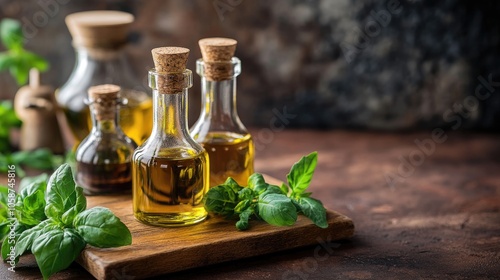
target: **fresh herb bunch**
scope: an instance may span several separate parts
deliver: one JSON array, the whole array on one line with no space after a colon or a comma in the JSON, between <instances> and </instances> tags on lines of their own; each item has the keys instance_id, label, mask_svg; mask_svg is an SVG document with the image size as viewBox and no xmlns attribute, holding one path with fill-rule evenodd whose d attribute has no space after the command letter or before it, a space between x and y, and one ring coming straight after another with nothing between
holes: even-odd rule
<instances>
[{"instance_id":1,"label":"fresh herb bunch","mask_svg":"<svg viewBox=\"0 0 500 280\"><path fill-rule=\"evenodd\" d=\"M60 156L52 154L50 150L45 148L41 148L33 151L20 151L12 153L0 153L0 173L8 173L8 166L12 165L16 166L15 172L21 177L23 177L26 175L24 171L21 166L29 167L40 170L53 170L61 165L65 161L64 156Z\"/></svg>"},{"instance_id":2,"label":"fresh herb bunch","mask_svg":"<svg viewBox=\"0 0 500 280\"><path fill-rule=\"evenodd\" d=\"M10 140L9 136L11 128L17 128L21 126L21 122L16 115L13 106L12 101L8 100L3 100L5 101L0 101L0 153L4 153L11 150ZM0 169L3 165L0 165Z\"/></svg>"},{"instance_id":3,"label":"fresh herb bunch","mask_svg":"<svg viewBox=\"0 0 500 280\"><path fill-rule=\"evenodd\" d=\"M3 241L1 248L2 258L15 266L20 256L28 252L33 252L44 279L48 279L53 274L68 267L77 257L87 244L103 248L130 245L133 239L129 230L108 208L96 207L86 210L87 203L82 188L76 185L69 165L64 164L54 172L47 182L47 175L42 175L35 178L25 179L21 182L20 190L13 200L12 189L2 186L0 190L0 237ZM10 212L14 205L15 217L11 217ZM12 227L15 235L10 231Z\"/></svg>"},{"instance_id":4,"label":"fresh herb bunch","mask_svg":"<svg viewBox=\"0 0 500 280\"><path fill-rule=\"evenodd\" d=\"M48 62L41 57L24 49L24 39L20 22L16 20L6 18L1 21L0 26L0 38L3 44L8 50L4 52L0 53L0 71L9 70L12 76L15 78L18 85L23 85L27 83L29 71L31 68L35 68L42 72L47 70L49 66Z\"/></svg>"},{"instance_id":5,"label":"fresh herb bunch","mask_svg":"<svg viewBox=\"0 0 500 280\"><path fill-rule=\"evenodd\" d=\"M317 152L314 152L304 157L293 165L287 177L288 185L282 182L281 186L272 185L265 182L262 174L256 173L252 174L249 178L247 187L241 187L233 178L228 178L226 182L210 189L205 196L205 209L209 212L231 218L240 217L235 227L240 230L245 230L249 228L249 220L253 217L263 220L272 225L281 226L290 226L295 224L298 214L303 214L313 221L316 225L322 228L327 228L326 211L321 202L311 197L311 193L306 191L309 186L317 164Z\"/></svg>"}]
</instances>

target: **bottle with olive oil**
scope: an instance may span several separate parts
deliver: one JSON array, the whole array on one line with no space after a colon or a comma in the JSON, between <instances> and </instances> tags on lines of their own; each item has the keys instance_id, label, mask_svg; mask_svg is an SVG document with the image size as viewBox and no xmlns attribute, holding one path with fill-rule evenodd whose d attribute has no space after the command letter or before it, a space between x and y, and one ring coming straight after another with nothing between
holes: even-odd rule
<instances>
[{"instance_id":1,"label":"bottle with olive oil","mask_svg":"<svg viewBox=\"0 0 500 280\"><path fill-rule=\"evenodd\" d=\"M192 85L192 72L185 68L189 52L187 48L171 47L164 47L151 50L156 69L149 71L149 84L153 91L153 129L150 137L136 151L133 156L133 209L136 219L147 224L169 227L174 226L183 226L197 223L205 219L207 215L203 205L203 196L208 191L209 183L209 160L205 149L190 136L187 125L187 112L188 90Z\"/></svg>"},{"instance_id":2,"label":"bottle with olive oil","mask_svg":"<svg viewBox=\"0 0 500 280\"><path fill-rule=\"evenodd\" d=\"M228 177L232 177L241 185L246 185L248 178L254 171L254 144L251 136L238 117L236 103L236 78L241 72L241 63L239 59L234 57L237 41L232 39L224 38L206 38L199 41L202 58L197 60L197 72L201 77L202 99L202 110L199 118L191 130L191 134L208 152L210 160L210 186L215 186L224 182Z\"/></svg>"},{"instance_id":3,"label":"bottle with olive oil","mask_svg":"<svg viewBox=\"0 0 500 280\"><path fill-rule=\"evenodd\" d=\"M134 19L133 15L125 12L105 10L103 11L87 11L70 14L66 18L66 24L72 36L76 55L76 61L74 69L67 81L56 93L57 102L64 112L65 122L72 134L66 136L68 142L75 148L89 132L92 126L89 108L83 103L87 96L87 89L92 86L112 83L121 87L121 96L127 99L128 103L120 109L120 125L125 133L138 144L143 143L150 133L152 128L152 96L146 92L145 88L132 72L126 50L128 30Z\"/></svg>"}]
</instances>

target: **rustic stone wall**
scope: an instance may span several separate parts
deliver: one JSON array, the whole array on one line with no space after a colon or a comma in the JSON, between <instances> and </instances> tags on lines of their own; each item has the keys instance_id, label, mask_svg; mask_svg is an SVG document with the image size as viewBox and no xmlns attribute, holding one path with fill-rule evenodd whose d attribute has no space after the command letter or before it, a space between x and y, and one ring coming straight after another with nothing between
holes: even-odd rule
<instances>
[{"instance_id":1,"label":"rustic stone wall","mask_svg":"<svg viewBox=\"0 0 500 280\"><path fill-rule=\"evenodd\" d=\"M243 72L238 81L239 114L248 126L269 126L271 121L277 120L288 127L310 127L329 128L346 127L380 129L384 130L441 127L454 129L479 128L498 130L500 126L500 98L497 92L500 80L500 22L498 18L500 7L499 1L476 1L316 0L303 1L291 0L257 1L242 0L172 1L151 0L147 1L109 1L44 0L30 1L0 0L0 16L21 19L29 37L27 47L51 60L51 70L42 76L45 82L60 86L70 74L74 61L71 39L64 23L64 17L71 12L96 9L117 9L133 13L137 19L133 27L129 52L135 72L145 83L146 70L153 66L149 50L157 46L173 45L185 46L192 50L187 67L194 69L196 59L201 56L196 42L199 38L214 36L232 37L240 41L236 53L243 63ZM0 77L0 96L5 98L13 95L17 88L9 75L2 73ZM199 79L196 75L190 107L190 122L195 121L199 111Z\"/></svg>"}]
</instances>

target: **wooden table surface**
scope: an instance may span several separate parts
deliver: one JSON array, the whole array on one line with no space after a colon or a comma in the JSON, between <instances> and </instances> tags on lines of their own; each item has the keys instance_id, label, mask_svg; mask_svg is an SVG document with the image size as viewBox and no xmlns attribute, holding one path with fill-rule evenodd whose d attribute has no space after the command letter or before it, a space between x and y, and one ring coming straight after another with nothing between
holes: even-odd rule
<instances>
[{"instance_id":1,"label":"wooden table surface","mask_svg":"<svg viewBox=\"0 0 500 280\"><path fill-rule=\"evenodd\" d=\"M500 275L500 135L452 132L446 132L437 143L433 141L431 132L397 134L364 132L287 130L270 134L270 130L255 129L253 134L257 142L256 169L283 180L290 166L303 155L315 150L319 151L319 163L312 185L313 196L322 200L327 208L336 210L352 218L356 227L355 237L350 240L315 246L201 268L169 275L167 279L497 279ZM0 265L0 279L39 279L40 275L33 259L24 257L14 273L7 271L8 265ZM76 264L65 271L59 273L51 279L92 279L91 275ZM137 275L128 275L125 269L116 273L115 279L135 279ZM421 143L422 152L414 141Z\"/></svg>"}]
</instances>

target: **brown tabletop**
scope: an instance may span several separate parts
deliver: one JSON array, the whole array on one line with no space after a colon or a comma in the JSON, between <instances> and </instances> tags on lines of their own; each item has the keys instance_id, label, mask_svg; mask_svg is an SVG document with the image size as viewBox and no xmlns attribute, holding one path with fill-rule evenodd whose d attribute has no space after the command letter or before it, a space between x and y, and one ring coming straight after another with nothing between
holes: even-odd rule
<instances>
[{"instance_id":1,"label":"brown tabletop","mask_svg":"<svg viewBox=\"0 0 500 280\"><path fill-rule=\"evenodd\" d=\"M267 129L256 129L252 131L257 143L256 170L284 180L289 167L303 155L315 150L319 151L319 164L311 186L313 196L322 200L327 208L336 210L352 218L356 227L355 237L350 240L331 243L328 247L314 246L170 274L167 279L497 279L500 275L500 135L448 132L433 139L432 132L398 134L362 132L288 130L274 133ZM41 278L33 258L23 257L14 273L7 271L8 265L0 265L0 279L37 279ZM52 279L92 279L91 275L76 264L68 269L55 275ZM140 278L123 271L114 276L118 280Z\"/></svg>"}]
</instances>

